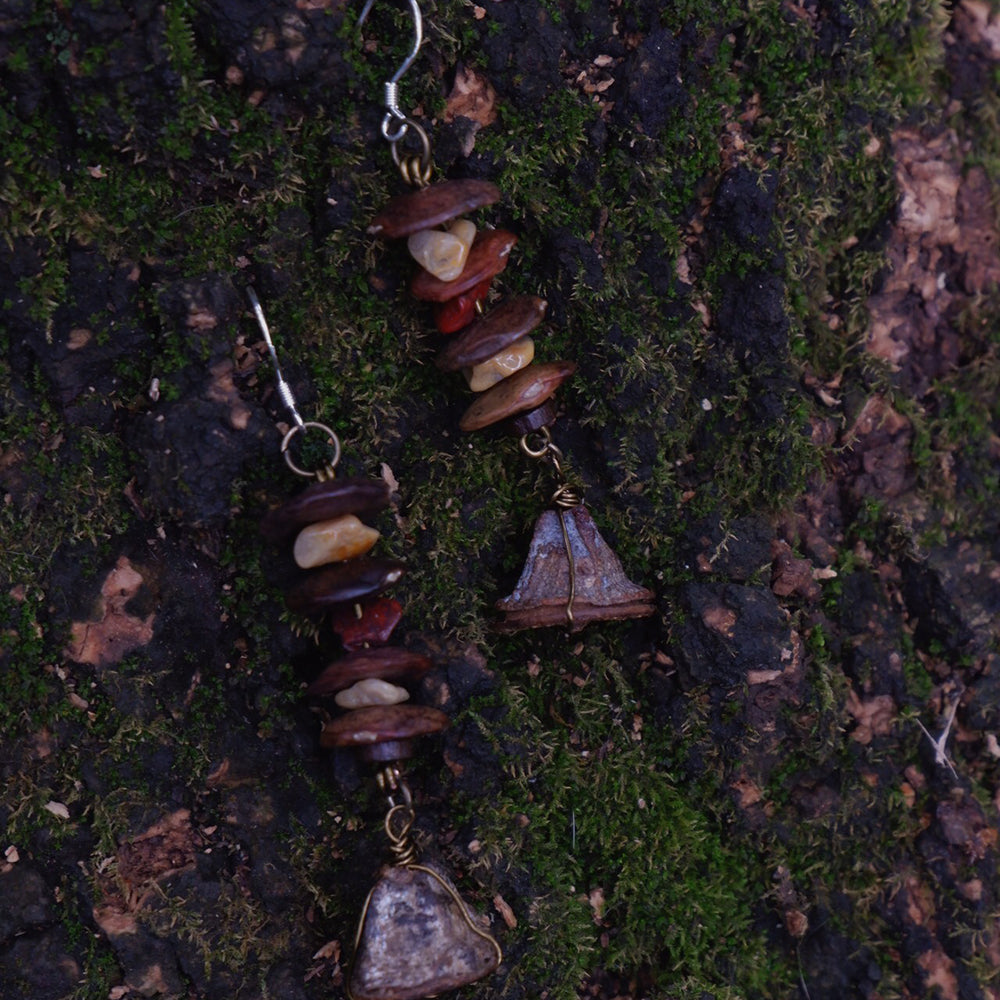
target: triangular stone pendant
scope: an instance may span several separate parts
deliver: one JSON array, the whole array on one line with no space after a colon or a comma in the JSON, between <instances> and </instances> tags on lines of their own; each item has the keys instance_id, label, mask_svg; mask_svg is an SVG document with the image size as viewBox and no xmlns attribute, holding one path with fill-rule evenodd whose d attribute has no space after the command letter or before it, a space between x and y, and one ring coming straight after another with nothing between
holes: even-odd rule
<instances>
[{"instance_id":1,"label":"triangular stone pendant","mask_svg":"<svg viewBox=\"0 0 1000 1000\"><path fill-rule=\"evenodd\" d=\"M545 510L536 523L528 556L520 578L512 594L496 604L505 617L496 625L502 631L511 631L545 626L566 625L576 632L590 621L628 619L650 616L654 611L653 592L630 581L625 575L620 561L601 536L585 506L579 505L566 510ZM572 619L566 611L571 605Z\"/></svg>"},{"instance_id":2,"label":"triangular stone pendant","mask_svg":"<svg viewBox=\"0 0 1000 1000\"><path fill-rule=\"evenodd\" d=\"M448 878L433 869L422 865L394 866L385 871L369 895L359 932L348 989L353 1000L419 1000L453 990L478 980L496 969L502 956L498 943L478 924L486 922L471 913Z\"/></svg>"}]
</instances>

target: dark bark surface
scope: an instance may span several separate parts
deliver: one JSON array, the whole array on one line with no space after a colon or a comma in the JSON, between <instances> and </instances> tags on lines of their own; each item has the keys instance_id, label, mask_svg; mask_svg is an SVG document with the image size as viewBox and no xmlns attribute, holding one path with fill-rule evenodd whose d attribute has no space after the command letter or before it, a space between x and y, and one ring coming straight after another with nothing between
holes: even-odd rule
<instances>
[{"instance_id":1,"label":"dark bark surface","mask_svg":"<svg viewBox=\"0 0 1000 1000\"><path fill-rule=\"evenodd\" d=\"M457 429L471 398L459 373L439 373L432 307L408 296L413 267L401 245L366 233L372 218L402 186L380 134L382 82L408 47L407 5L377 4L361 34L354 5L332 2L37 3L0 3L0 781L0 1000L342 997L358 912L388 855L374 765L319 743L328 702L305 691L344 651L336 621L287 611L284 599L300 579L285 543L260 536L258 521L301 488L279 453L291 420L244 289L257 289L302 416L334 426L345 447L338 474L383 479L394 502L364 515L382 534L375 555L408 571L391 591L405 609L393 640L431 661L414 700L452 716L448 731L419 741L406 767L416 800L415 842L487 919L506 952L499 971L467 992L482 998L926 997L959 1000L1000 997L1000 885L996 870L1000 788L998 227L1000 15L989 3L680 3L440 2L426 7L428 40L401 86L400 104L433 135L436 177L489 179L503 196L475 217L519 238L492 294L542 295L549 305L535 337L536 360L575 362L553 432L568 475L631 579L657 593L648 619L500 636L494 603L517 583L534 523L558 484L501 432Z\"/></svg>"}]
</instances>

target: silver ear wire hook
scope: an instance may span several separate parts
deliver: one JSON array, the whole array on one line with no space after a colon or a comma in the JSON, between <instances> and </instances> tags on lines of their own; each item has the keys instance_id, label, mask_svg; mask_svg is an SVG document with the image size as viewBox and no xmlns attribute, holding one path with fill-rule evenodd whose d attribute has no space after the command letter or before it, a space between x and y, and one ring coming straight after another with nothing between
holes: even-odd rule
<instances>
[{"instance_id":1,"label":"silver ear wire hook","mask_svg":"<svg viewBox=\"0 0 1000 1000\"><path fill-rule=\"evenodd\" d=\"M290 386L284 378L281 371L276 351L263 310L253 287L247 287L246 292L249 301L270 353L275 371L278 393L287 410L298 428L302 428L306 425L298 411L296 402Z\"/></svg>"},{"instance_id":2,"label":"silver ear wire hook","mask_svg":"<svg viewBox=\"0 0 1000 1000\"><path fill-rule=\"evenodd\" d=\"M328 479L333 477L333 471L339 460L341 452L340 442L335 432L325 424L313 421L304 421L299 413L291 387L282 374L276 351L264 313L254 289L248 286L246 290L247 298L266 342L274 366L278 394L293 420L295 425L284 435L281 446L281 451L290 469L297 474L308 478ZM296 464L289 450L290 443L297 434L305 432L310 429L317 430L324 434L333 450L333 457L322 470L316 471L304 469Z\"/></svg>"},{"instance_id":3,"label":"silver ear wire hook","mask_svg":"<svg viewBox=\"0 0 1000 1000\"><path fill-rule=\"evenodd\" d=\"M408 0L413 20L414 36L413 46L408 55L389 80L384 83L385 106L387 111L382 123L381 130L384 137L395 147L411 127L417 128L422 134L422 129L399 108L398 83L416 58L423 41L423 25L422 14L417 0ZM364 24L376 0L367 0L358 19L358 28ZM393 131L390 126L398 122L398 127Z\"/></svg>"},{"instance_id":4,"label":"silver ear wire hook","mask_svg":"<svg viewBox=\"0 0 1000 1000\"><path fill-rule=\"evenodd\" d=\"M413 46L409 54L387 83L392 84L397 84L416 58L423 41L423 26L422 15L417 0L408 0L413 18L414 28L414 41ZM358 28L363 25L374 5L375 0L367 0L358 20ZM400 113L397 117L406 117Z\"/></svg>"}]
</instances>

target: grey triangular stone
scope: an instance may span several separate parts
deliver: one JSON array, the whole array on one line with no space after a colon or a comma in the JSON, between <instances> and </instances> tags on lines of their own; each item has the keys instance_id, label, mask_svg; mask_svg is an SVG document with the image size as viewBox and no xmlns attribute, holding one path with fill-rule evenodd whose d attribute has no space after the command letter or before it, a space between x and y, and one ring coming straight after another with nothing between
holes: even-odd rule
<instances>
[{"instance_id":1,"label":"grey triangular stone","mask_svg":"<svg viewBox=\"0 0 1000 1000\"><path fill-rule=\"evenodd\" d=\"M370 894L351 975L350 988L354 1000L420 1000L472 983L493 971L499 963L500 948L484 930L477 933L469 923L480 923L458 898L457 892L445 876L422 866L388 868Z\"/></svg>"}]
</instances>

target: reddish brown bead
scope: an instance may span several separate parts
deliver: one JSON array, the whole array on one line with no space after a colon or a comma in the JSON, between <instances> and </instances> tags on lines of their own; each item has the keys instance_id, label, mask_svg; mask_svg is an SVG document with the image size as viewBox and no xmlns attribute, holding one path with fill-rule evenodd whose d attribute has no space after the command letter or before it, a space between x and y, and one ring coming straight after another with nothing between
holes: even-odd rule
<instances>
[{"instance_id":1,"label":"reddish brown bead","mask_svg":"<svg viewBox=\"0 0 1000 1000\"><path fill-rule=\"evenodd\" d=\"M363 679L373 677L392 682L401 681L415 682L430 670L432 663L427 656L399 647L383 647L355 651L326 667L306 691L311 695L318 696L332 695Z\"/></svg>"},{"instance_id":2,"label":"reddish brown bead","mask_svg":"<svg viewBox=\"0 0 1000 1000\"><path fill-rule=\"evenodd\" d=\"M517 296L505 300L469 326L440 353L435 361L436 366L443 371L455 371L478 364L496 354L532 331L539 325L545 314L548 302L536 296Z\"/></svg>"},{"instance_id":3,"label":"reddish brown bead","mask_svg":"<svg viewBox=\"0 0 1000 1000\"><path fill-rule=\"evenodd\" d=\"M493 278L487 278L472 290L447 301L433 304L433 312L436 326L441 333L446 334L454 333L466 327L476 316L476 304L486 298Z\"/></svg>"},{"instance_id":4,"label":"reddish brown bead","mask_svg":"<svg viewBox=\"0 0 1000 1000\"><path fill-rule=\"evenodd\" d=\"M501 196L500 189L490 182L473 179L443 181L415 191L394 197L377 215L368 229L369 234L392 238L404 237L421 230L431 228L474 210L498 201Z\"/></svg>"},{"instance_id":5,"label":"reddish brown bead","mask_svg":"<svg viewBox=\"0 0 1000 1000\"><path fill-rule=\"evenodd\" d=\"M340 638L345 650L351 651L372 646L380 646L386 644L402 616L403 610L402 605L393 598L384 597L362 603L341 605L333 609L330 618L330 624L333 630ZM360 615L356 612L360 609Z\"/></svg>"},{"instance_id":6,"label":"reddish brown bead","mask_svg":"<svg viewBox=\"0 0 1000 1000\"><path fill-rule=\"evenodd\" d=\"M288 593L285 601L291 611L308 614L321 613L340 603L358 600L381 592L398 581L405 572L405 564L394 560L361 558L330 566L310 574Z\"/></svg>"},{"instance_id":7,"label":"reddish brown bead","mask_svg":"<svg viewBox=\"0 0 1000 1000\"><path fill-rule=\"evenodd\" d=\"M535 409L552 396L561 384L576 371L577 365L570 361L555 361L522 369L481 394L466 411L459 423L461 431L472 431L480 429L522 412Z\"/></svg>"},{"instance_id":8,"label":"reddish brown bead","mask_svg":"<svg viewBox=\"0 0 1000 1000\"><path fill-rule=\"evenodd\" d=\"M514 234L503 230L485 230L478 233L469 254L462 274L452 281L442 281L426 271L420 269L411 282L411 292L417 299L438 302L446 301L472 289L486 279L501 273L506 267L510 252L518 240Z\"/></svg>"},{"instance_id":9,"label":"reddish brown bead","mask_svg":"<svg viewBox=\"0 0 1000 1000\"><path fill-rule=\"evenodd\" d=\"M400 704L391 706L373 706L348 712L324 724L320 739L321 746L328 748L337 747L364 746L392 741L404 741L420 736L440 732L449 725L449 718L444 712L431 707Z\"/></svg>"},{"instance_id":10,"label":"reddish brown bead","mask_svg":"<svg viewBox=\"0 0 1000 1000\"><path fill-rule=\"evenodd\" d=\"M511 419L510 426L511 431L519 437L555 423L557 418L557 410L552 397L540 406L533 410L519 414Z\"/></svg>"},{"instance_id":11,"label":"reddish brown bead","mask_svg":"<svg viewBox=\"0 0 1000 1000\"><path fill-rule=\"evenodd\" d=\"M383 481L364 478L348 478L311 484L284 504L266 514L260 524L261 533L271 541L277 541L293 531L306 525L348 514L356 514L378 510L388 506L390 499L390 489Z\"/></svg>"}]
</instances>

